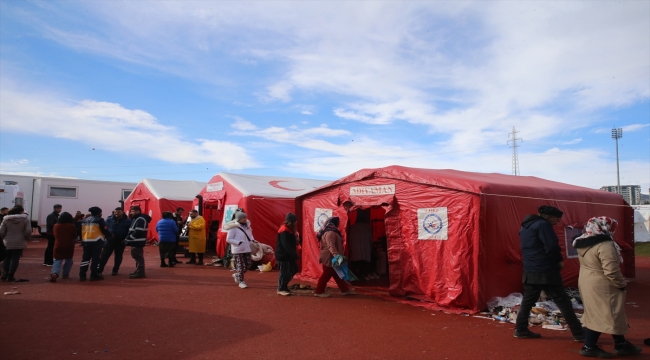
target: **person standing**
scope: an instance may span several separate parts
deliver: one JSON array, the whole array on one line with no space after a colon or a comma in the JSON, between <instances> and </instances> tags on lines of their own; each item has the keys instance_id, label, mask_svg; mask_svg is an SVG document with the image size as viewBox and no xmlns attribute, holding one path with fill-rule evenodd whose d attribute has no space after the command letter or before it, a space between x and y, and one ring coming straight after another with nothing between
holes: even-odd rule
<instances>
[{"instance_id":1,"label":"person standing","mask_svg":"<svg viewBox=\"0 0 650 360\"><path fill-rule=\"evenodd\" d=\"M59 215L62 210L62 205L56 203L53 207L53 212L48 215L46 219L46 236L48 243L44 255L44 261L43 265L48 266L53 266L53 251L55 239L53 233L53 229L58 220Z\"/></svg>"},{"instance_id":2,"label":"person standing","mask_svg":"<svg viewBox=\"0 0 650 360\"><path fill-rule=\"evenodd\" d=\"M75 215L74 217L74 221L75 227L77 231L77 235L80 240L81 237L81 222L83 221L84 217L84 215L80 212L82 211L77 210Z\"/></svg>"},{"instance_id":3,"label":"person standing","mask_svg":"<svg viewBox=\"0 0 650 360\"><path fill-rule=\"evenodd\" d=\"M53 229L55 241L53 252L54 260L49 282L56 282L56 280L61 274L61 266L63 262L63 279L67 279L73 265L74 248L75 246L77 235L77 231L74 223L74 219L71 214L67 212L62 212L58 219L58 220Z\"/></svg>"},{"instance_id":4,"label":"person standing","mask_svg":"<svg viewBox=\"0 0 650 360\"><path fill-rule=\"evenodd\" d=\"M298 270L297 261L300 259L296 252L296 246L299 241L296 229L298 217L292 213L288 213L285 218L285 221L280 228L276 240L276 247L275 256L279 266L278 287L277 294L285 296L290 295L288 285L291 280Z\"/></svg>"},{"instance_id":5,"label":"person standing","mask_svg":"<svg viewBox=\"0 0 650 360\"><path fill-rule=\"evenodd\" d=\"M7 207L4 207L0 208L0 224L2 220L8 213L9 209Z\"/></svg>"},{"instance_id":6,"label":"person standing","mask_svg":"<svg viewBox=\"0 0 650 360\"><path fill-rule=\"evenodd\" d=\"M181 262L176 257L176 255L178 251L180 238L184 223L183 218L183 214L184 210L182 207L178 207L173 215L173 219L176 225L178 230L176 235L175 246L174 251L173 249L174 261L173 259L174 264L180 264Z\"/></svg>"},{"instance_id":7,"label":"person standing","mask_svg":"<svg viewBox=\"0 0 650 360\"><path fill-rule=\"evenodd\" d=\"M516 322L514 337L519 338L540 338L541 334L532 332L527 328L531 309L539 299L542 290L555 302L570 328L575 341L584 341L584 332L580 322L576 316L569 298L565 291L560 271L564 265L559 240L553 228L559 221L564 212L552 206L543 205L538 208L539 215L531 214L526 216L523 221L519 232L523 263L523 270L522 279L524 290L524 294Z\"/></svg>"},{"instance_id":8,"label":"person standing","mask_svg":"<svg viewBox=\"0 0 650 360\"><path fill-rule=\"evenodd\" d=\"M191 222L188 225L188 233L189 251L191 254L190 260L185 263L190 264L204 265L203 256L206 250L206 235L205 230L206 224L204 218L198 214L197 210L194 209L190 211ZM196 259L197 255L199 260L197 263Z\"/></svg>"},{"instance_id":9,"label":"person standing","mask_svg":"<svg viewBox=\"0 0 650 360\"><path fill-rule=\"evenodd\" d=\"M174 259L175 254L174 253L176 236L178 232L178 228L171 212L162 212L162 219L157 222L156 226L159 242L159 249L161 261L160 267L174 267L175 264ZM166 264L165 259L169 258L169 265Z\"/></svg>"},{"instance_id":10,"label":"person standing","mask_svg":"<svg viewBox=\"0 0 650 360\"><path fill-rule=\"evenodd\" d=\"M6 254L3 263L3 272L0 278L7 281L16 281L14 276L19 264L20 257L22 256L23 251L27 246L27 241L31 236L31 224L28 215L24 213L24 209L21 205L16 205L8 211L0 226L0 236L6 248ZM28 280L20 279L17 281L26 281Z\"/></svg>"},{"instance_id":11,"label":"person standing","mask_svg":"<svg viewBox=\"0 0 650 360\"><path fill-rule=\"evenodd\" d=\"M102 250L99 268L99 274L103 273L104 269L112 254L114 253L114 263L111 274L113 276L117 275L121 264L123 260L123 255L125 248L125 241L132 223L131 219L126 216L125 215L122 207L117 207L113 212L113 214L107 218L106 223L109 231L113 236L107 239Z\"/></svg>"},{"instance_id":12,"label":"person standing","mask_svg":"<svg viewBox=\"0 0 650 360\"><path fill-rule=\"evenodd\" d=\"M82 232L81 236L83 249L82 261L80 265L80 281L86 281L88 269L90 266L90 281L98 281L104 279L99 270L101 252L106 238L112 236L108 229L105 221L102 217L102 209L96 206L89 208L90 216L86 217L82 222Z\"/></svg>"},{"instance_id":13,"label":"person standing","mask_svg":"<svg viewBox=\"0 0 650 360\"><path fill-rule=\"evenodd\" d=\"M126 239L126 245L131 247L131 255L136 264L136 270L128 276L132 279L145 278L145 266L144 251L143 249L146 243L147 239L146 240L148 226L151 219L148 215L141 213L141 209L139 206L135 206L130 209L130 214L132 222L129 232Z\"/></svg>"},{"instance_id":14,"label":"person standing","mask_svg":"<svg viewBox=\"0 0 650 360\"><path fill-rule=\"evenodd\" d=\"M226 241L231 245L231 250L235 264L235 273L232 277L242 290L248 287L244 280L244 275L248 270L251 265L251 251L250 242L254 239L251 228L246 215L243 211L239 212L236 212L235 217L236 225L228 230Z\"/></svg>"},{"instance_id":15,"label":"person standing","mask_svg":"<svg viewBox=\"0 0 650 360\"><path fill-rule=\"evenodd\" d=\"M322 265L323 271L317 282L317 286L314 292L314 296L319 297L330 297L329 293L325 292L326 286L329 280L333 277L340 290L342 295L349 295L356 294L354 290L349 287L348 283L339 277L332 265L332 260L335 256L344 254L342 240L342 236L338 228L340 224L340 217L329 217L326 221L322 228L316 236L320 242L320 257L319 261Z\"/></svg>"},{"instance_id":16,"label":"person standing","mask_svg":"<svg viewBox=\"0 0 650 360\"><path fill-rule=\"evenodd\" d=\"M597 346L598 339L602 333L612 334L615 344L614 351L616 355L632 355L639 354L642 349L629 343L625 338L629 326L625 315L626 282L620 270L622 259L619 248L612 238L617 226L616 220L603 216L591 218L586 225L584 234L573 240L573 247L577 249L580 264L579 283L579 289L584 308L582 320L585 327L585 344L579 354L588 357L609 358L614 356Z\"/></svg>"}]
</instances>

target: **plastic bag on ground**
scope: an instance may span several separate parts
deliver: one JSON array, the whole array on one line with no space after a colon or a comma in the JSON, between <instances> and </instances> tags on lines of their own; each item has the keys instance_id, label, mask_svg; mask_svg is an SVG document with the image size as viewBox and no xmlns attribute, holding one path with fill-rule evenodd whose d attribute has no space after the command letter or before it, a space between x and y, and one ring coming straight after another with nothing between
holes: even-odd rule
<instances>
[{"instance_id":1,"label":"plastic bag on ground","mask_svg":"<svg viewBox=\"0 0 650 360\"><path fill-rule=\"evenodd\" d=\"M272 271L272 269L271 262L268 263L263 265L259 265L258 268L260 272L268 272Z\"/></svg>"},{"instance_id":2,"label":"plastic bag on ground","mask_svg":"<svg viewBox=\"0 0 650 360\"><path fill-rule=\"evenodd\" d=\"M523 296L521 293L513 293L505 297L495 297L488 301L487 305L489 310L491 311L495 308L499 306L506 308L510 308L521 303Z\"/></svg>"}]
</instances>

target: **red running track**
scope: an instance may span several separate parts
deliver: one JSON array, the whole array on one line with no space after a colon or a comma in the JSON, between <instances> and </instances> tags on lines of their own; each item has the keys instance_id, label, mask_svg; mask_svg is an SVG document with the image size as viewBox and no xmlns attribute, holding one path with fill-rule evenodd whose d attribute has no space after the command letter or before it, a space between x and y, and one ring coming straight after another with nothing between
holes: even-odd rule
<instances>
[{"instance_id":1,"label":"red running track","mask_svg":"<svg viewBox=\"0 0 650 360\"><path fill-rule=\"evenodd\" d=\"M16 287L20 295L0 295L0 359L311 359L578 359L581 344L572 341L568 331L539 330L544 338L531 340L513 339L513 325L424 309L364 295L341 297L335 289L331 298L304 296L280 297L275 292L277 273L247 273L248 289L238 289L228 269L184 264L173 268L160 268L156 247L146 247L147 279L130 280L127 274L135 269L127 250L120 274L99 282L79 282L77 276L82 248L76 248L72 279L49 283L45 281L51 268L41 265L45 241L29 243L17 273L17 277L30 279L25 283L0 283L2 293ZM650 334L650 258L637 258L637 277L629 284L628 298L627 312L631 328L627 338L638 345ZM603 336L601 342L607 351L614 347L610 336ZM644 353L636 359L650 359L650 347L644 346Z\"/></svg>"}]
</instances>

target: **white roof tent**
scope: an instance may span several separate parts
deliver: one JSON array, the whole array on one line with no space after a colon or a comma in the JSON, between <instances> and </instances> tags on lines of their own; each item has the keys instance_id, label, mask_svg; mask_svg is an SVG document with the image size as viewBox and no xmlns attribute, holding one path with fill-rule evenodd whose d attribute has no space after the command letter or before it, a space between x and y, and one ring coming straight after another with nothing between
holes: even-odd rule
<instances>
[{"instance_id":1,"label":"white roof tent","mask_svg":"<svg viewBox=\"0 0 650 360\"><path fill-rule=\"evenodd\" d=\"M251 195L278 198L293 198L314 190L331 182L329 181L288 177L266 176L246 175L226 173L220 173L219 175L237 189L246 197ZM211 186L219 186L217 182L214 184L207 184L209 193Z\"/></svg>"},{"instance_id":2,"label":"white roof tent","mask_svg":"<svg viewBox=\"0 0 650 360\"><path fill-rule=\"evenodd\" d=\"M192 201L201 190L206 186L206 182L188 181L162 180L144 178L141 181L153 194L157 199L183 200Z\"/></svg>"}]
</instances>

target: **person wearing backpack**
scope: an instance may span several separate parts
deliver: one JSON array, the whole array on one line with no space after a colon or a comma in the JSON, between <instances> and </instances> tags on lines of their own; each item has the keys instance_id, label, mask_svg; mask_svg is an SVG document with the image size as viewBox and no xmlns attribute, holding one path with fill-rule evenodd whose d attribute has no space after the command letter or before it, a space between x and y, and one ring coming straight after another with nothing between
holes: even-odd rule
<instances>
[{"instance_id":1,"label":"person wearing backpack","mask_svg":"<svg viewBox=\"0 0 650 360\"><path fill-rule=\"evenodd\" d=\"M252 231L248 222L247 215L243 212L236 212L235 219L238 225L228 230L227 241L231 246L233 257L235 261L235 268L236 272L233 275L235 282L243 289L247 288L247 285L244 280L244 275L250 266L251 264L251 250L250 243L253 239Z\"/></svg>"}]
</instances>

